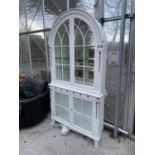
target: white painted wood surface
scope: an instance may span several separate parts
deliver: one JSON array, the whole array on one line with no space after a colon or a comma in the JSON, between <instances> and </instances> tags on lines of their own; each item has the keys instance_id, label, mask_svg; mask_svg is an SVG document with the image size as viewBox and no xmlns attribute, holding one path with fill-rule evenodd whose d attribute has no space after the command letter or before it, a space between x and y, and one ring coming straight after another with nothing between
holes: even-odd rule
<instances>
[{"instance_id":1,"label":"white painted wood surface","mask_svg":"<svg viewBox=\"0 0 155 155\"><path fill-rule=\"evenodd\" d=\"M50 62L51 60L51 77L52 81L49 85L51 93L51 110L52 110L51 114L52 122L57 121L63 124L73 130L80 133L85 135L93 139L96 147L100 139L103 128L104 112L104 100L106 93L105 87L106 67L106 61L107 53L106 40L105 35L101 26L98 21L87 13L82 10L78 9L69 9L61 14L54 23L54 27L51 31L49 35L49 45L51 53ZM92 86L88 85L80 84L75 82L75 50L74 52L75 47L74 43L75 41L74 27L75 17L86 23L90 28L95 38L94 55L94 80L93 78L94 83ZM56 77L55 47L54 43L56 34L59 28L66 20L69 20L69 39L70 47L69 45L70 67L70 81L57 80ZM69 99L69 108L68 113L69 117L68 121L67 121L60 117L56 113L56 109L55 92L62 94L67 95ZM75 116L76 112L81 118L81 122L84 122L83 118L87 118L84 113L78 113L74 106L74 99L76 98L80 100L83 108L84 104L91 103L92 107L92 114L88 117L92 118L87 120L88 126L82 127L82 125L76 125ZM91 125L91 131L85 128ZM88 120L92 120L89 125ZM60 106L60 109L63 110L63 107Z\"/></svg>"}]
</instances>

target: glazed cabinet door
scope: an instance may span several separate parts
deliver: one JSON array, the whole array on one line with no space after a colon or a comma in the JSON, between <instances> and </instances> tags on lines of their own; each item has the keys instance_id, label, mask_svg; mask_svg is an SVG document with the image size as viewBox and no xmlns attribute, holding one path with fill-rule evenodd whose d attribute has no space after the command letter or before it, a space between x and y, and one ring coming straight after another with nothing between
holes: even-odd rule
<instances>
[{"instance_id":1,"label":"glazed cabinet door","mask_svg":"<svg viewBox=\"0 0 155 155\"><path fill-rule=\"evenodd\" d=\"M78 98L77 97L73 97L73 124L89 132L92 132L93 130L92 117L93 119L93 102Z\"/></svg>"},{"instance_id":2,"label":"glazed cabinet door","mask_svg":"<svg viewBox=\"0 0 155 155\"><path fill-rule=\"evenodd\" d=\"M68 121L69 123L70 119L70 115L69 102L69 96L65 94L58 92L55 91L54 93L55 107L54 106L55 110L55 116L62 120Z\"/></svg>"}]
</instances>

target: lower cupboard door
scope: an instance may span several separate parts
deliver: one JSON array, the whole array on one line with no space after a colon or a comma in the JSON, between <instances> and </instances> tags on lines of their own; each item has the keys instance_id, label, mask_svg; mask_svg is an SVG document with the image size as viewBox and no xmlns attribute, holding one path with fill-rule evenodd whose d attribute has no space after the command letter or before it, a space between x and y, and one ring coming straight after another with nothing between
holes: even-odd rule
<instances>
[{"instance_id":1,"label":"lower cupboard door","mask_svg":"<svg viewBox=\"0 0 155 155\"><path fill-rule=\"evenodd\" d=\"M57 105L55 105L55 115L60 118L66 121L69 121L69 110Z\"/></svg>"},{"instance_id":2,"label":"lower cupboard door","mask_svg":"<svg viewBox=\"0 0 155 155\"><path fill-rule=\"evenodd\" d=\"M73 98L73 123L77 126L90 132L92 132L92 102L85 100L74 97Z\"/></svg>"},{"instance_id":3,"label":"lower cupboard door","mask_svg":"<svg viewBox=\"0 0 155 155\"><path fill-rule=\"evenodd\" d=\"M54 93L55 99L55 115L61 119L67 121L69 121L70 112L69 109L69 96L62 93L56 92Z\"/></svg>"}]
</instances>

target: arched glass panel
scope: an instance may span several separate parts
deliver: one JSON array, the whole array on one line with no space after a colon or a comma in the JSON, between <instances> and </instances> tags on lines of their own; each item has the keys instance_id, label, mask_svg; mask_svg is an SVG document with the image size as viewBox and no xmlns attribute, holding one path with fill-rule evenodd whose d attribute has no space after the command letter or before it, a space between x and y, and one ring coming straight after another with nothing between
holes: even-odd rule
<instances>
[{"instance_id":1,"label":"arched glass panel","mask_svg":"<svg viewBox=\"0 0 155 155\"><path fill-rule=\"evenodd\" d=\"M61 57L62 59L61 52L61 47L56 47L55 50L55 56L56 64L62 64L62 62Z\"/></svg>"},{"instance_id":2,"label":"arched glass panel","mask_svg":"<svg viewBox=\"0 0 155 155\"><path fill-rule=\"evenodd\" d=\"M74 48L75 56L74 60L75 68L75 83L94 86L94 37L92 30L88 25L88 24L81 20L82 19L74 18L74 25L73 23L74 29L73 27L74 32L74 36L75 40L74 45L72 45ZM69 20L66 20L65 22L60 25L56 33L55 42L55 52L56 72L56 79L60 80L69 81L70 81L70 38L71 40L69 33L70 33L69 26Z\"/></svg>"},{"instance_id":3,"label":"arched glass panel","mask_svg":"<svg viewBox=\"0 0 155 155\"><path fill-rule=\"evenodd\" d=\"M70 54L69 49L70 51L69 44L69 22L68 20L66 21L60 25L56 34L55 41L55 54L56 70L56 79L59 80L70 81Z\"/></svg>"},{"instance_id":4,"label":"arched glass panel","mask_svg":"<svg viewBox=\"0 0 155 155\"><path fill-rule=\"evenodd\" d=\"M93 85L94 83L94 37L93 33L88 25L83 21L77 18L73 21L75 22L74 24L75 42L75 82L81 84L89 85Z\"/></svg>"},{"instance_id":5,"label":"arched glass panel","mask_svg":"<svg viewBox=\"0 0 155 155\"><path fill-rule=\"evenodd\" d=\"M65 30L65 28L63 24L62 23L58 30L58 31L60 35L62 40L62 38L63 34Z\"/></svg>"},{"instance_id":6,"label":"arched glass panel","mask_svg":"<svg viewBox=\"0 0 155 155\"><path fill-rule=\"evenodd\" d=\"M69 47L69 21L68 20L64 22L63 25L65 29L62 36L62 45L65 46L66 45L67 46L68 45Z\"/></svg>"},{"instance_id":7,"label":"arched glass panel","mask_svg":"<svg viewBox=\"0 0 155 155\"><path fill-rule=\"evenodd\" d=\"M62 46L69 45L69 37L67 31L64 31L64 33L62 37Z\"/></svg>"},{"instance_id":8,"label":"arched glass panel","mask_svg":"<svg viewBox=\"0 0 155 155\"><path fill-rule=\"evenodd\" d=\"M80 19L76 18L75 21L75 26L76 24L82 33L84 37L84 35L85 35L88 29L90 29L88 25L83 21Z\"/></svg>"},{"instance_id":9,"label":"arched glass panel","mask_svg":"<svg viewBox=\"0 0 155 155\"><path fill-rule=\"evenodd\" d=\"M83 38L82 33L77 25L75 25L75 45L83 45L84 37Z\"/></svg>"},{"instance_id":10,"label":"arched glass panel","mask_svg":"<svg viewBox=\"0 0 155 155\"><path fill-rule=\"evenodd\" d=\"M68 65L69 65L70 61L69 56L70 58L69 53L69 47L62 47L63 60L63 64Z\"/></svg>"},{"instance_id":11,"label":"arched glass panel","mask_svg":"<svg viewBox=\"0 0 155 155\"><path fill-rule=\"evenodd\" d=\"M88 30L86 33L85 38L85 44L87 45L94 46L94 36L92 31Z\"/></svg>"},{"instance_id":12,"label":"arched glass panel","mask_svg":"<svg viewBox=\"0 0 155 155\"><path fill-rule=\"evenodd\" d=\"M61 44L61 40L60 42L61 39L59 34L57 32L55 39L55 46L60 46Z\"/></svg>"}]
</instances>

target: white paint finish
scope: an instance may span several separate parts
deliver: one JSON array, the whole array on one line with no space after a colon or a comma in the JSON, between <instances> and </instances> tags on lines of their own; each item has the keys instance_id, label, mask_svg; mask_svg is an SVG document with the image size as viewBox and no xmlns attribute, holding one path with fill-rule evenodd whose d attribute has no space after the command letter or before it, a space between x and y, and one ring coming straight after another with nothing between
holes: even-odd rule
<instances>
[{"instance_id":1,"label":"white paint finish","mask_svg":"<svg viewBox=\"0 0 155 155\"><path fill-rule=\"evenodd\" d=\"M70 84L65 82L61 82L55 81L57 82L51 82L53 83L49 84L49 86L54 87L65 89L67 89L73 92L77 92L79 95L79 93L89 95L97 98L101 98L101 97L106 95L106 92L103 93L103 94L97 90L89 88L90 89L83 89L84 86L82 85L80 85L80 87L74 85L70 85Z\"/></svg>"},{"instance_id":2,"label":"white paint finish","mask_svg":"<svg viewBox=\"0 0 155 155\"><path fill-rule=\"evenodd\" d=\"M52 119L61 123L73 130L80 133L85 135L93 139L95 143L95 146L98 146L98 143L101 138L102 129L103 129L104 102L104 98L106 94L105 87L106 62L106 39L104 34L102 35L103 32L101 26L95 19L87 13L79 9L70 9L61 14L55 22L54 25L54 29L51 30L49 38L49 45L52 49L52 69L51 67L52 79L51 84L49 84L51 92L52 100L51 104L52 108ZM75 83L75 44L74 24L75 18L82 20L89 26L95 38L94 53L94 85L91 86L82 84ZM56 80L55 63L55 47L54 43L56 34L59 27L67 20L69 20L69 41L70 45L69 47L70 51L69 56L70 54L70 81ZM92 106L92 113L91 117L87 121L85 114L80 114L78 119L81 119L80 122L87 123L88 126L78 124L77 126L74 121L74 117L75 110L73 104L73 98L75 97L87 101L91 102ZM57 92L68 95L69 99L69 120L67 121L55 115L55 99L54 92ZM90 104L85 102L81 102L84 104ZM92 125L89 129L89 127L92 123ZM85 45L85 40L83 44ZM82 119L86 119L85 121Z\"/></svg>"}]
</instances>

